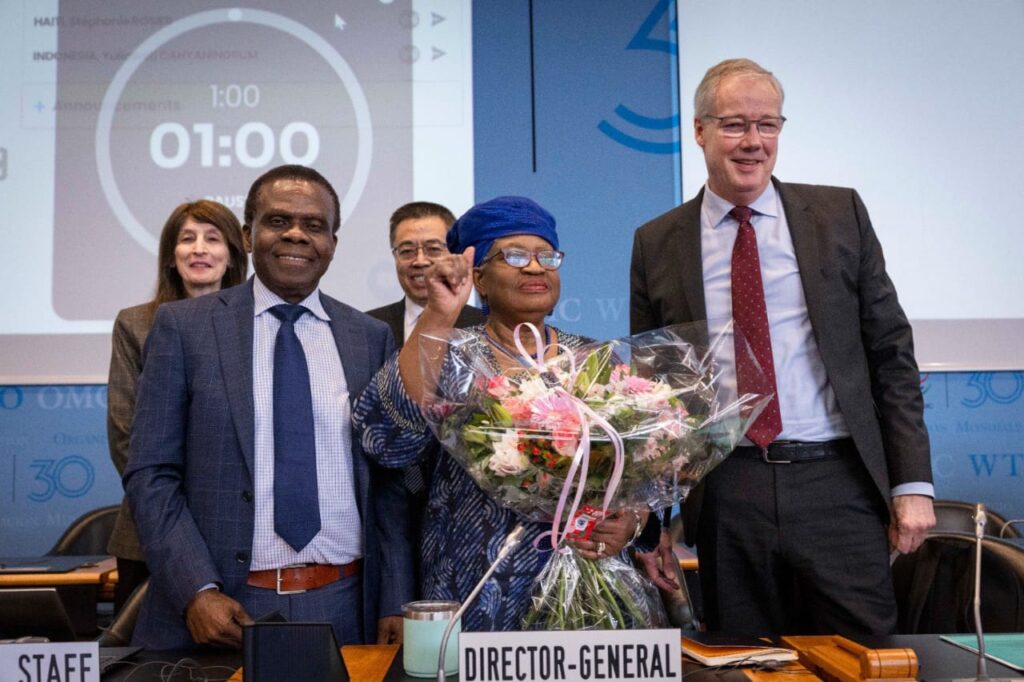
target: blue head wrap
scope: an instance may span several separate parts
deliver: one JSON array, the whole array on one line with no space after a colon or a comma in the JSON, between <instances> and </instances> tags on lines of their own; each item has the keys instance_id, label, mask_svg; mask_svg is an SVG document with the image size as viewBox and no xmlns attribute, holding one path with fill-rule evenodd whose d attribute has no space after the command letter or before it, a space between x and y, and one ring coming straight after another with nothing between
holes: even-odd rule
<instances>
[{"instance_id":1,"label":"blue head wrap","mask_svg":"<svg viewBox=\"0 0 1024 682\"><path fill-rule=\"evenodd\" d=\"M508 236L528 234L540 237L557 250L559 246L554 217L537 203L525 197L513 196L503 196L475 205L457 220L448 231L446 239L448 249L453 253L461 253L469 246L475 246L474 266L479 267L496 239Z\"/></svg>"}]
</instances>

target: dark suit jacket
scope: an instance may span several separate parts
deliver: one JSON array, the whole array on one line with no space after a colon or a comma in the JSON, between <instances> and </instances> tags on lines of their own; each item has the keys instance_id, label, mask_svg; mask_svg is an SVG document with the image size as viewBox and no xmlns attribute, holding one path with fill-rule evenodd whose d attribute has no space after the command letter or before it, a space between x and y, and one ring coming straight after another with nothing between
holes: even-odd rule
<instances>
[{"instance_id":1,"label":"dark suit jacket","mask_svg":"<svg viewBox=\"0 0 1024 682\"><path fill-rule=\"evenodd\" d=\"M888 504L891 487L904 482L932 482L928 434L924 425L919 371L914 356L911 330L886 271L881 248L863 204L854 189L783 183L774 180L785 211L795 249L810 319L830 383L851 435L877 490ZM706 319L701 256L700 216L703 191L693 199L640 227L635 234L631 270L631 333L664 326ZM699 489L685 507L686 537L691 545L696 529L701 497Z\"/></svg>"},{"instance_id":2,"label":"dark suit jacket","mask_svg":"<svg viewBox=\"0 0 1024 682\"><path fill-rule=\"evenodd\" d=\"M404 345L404 331L405 299L404 297L397 302L367 311L368 315L388 323L399 348ZM473 306L468 305L463 308L455 324L456 328L465 328L484 323L486 319L481 310Z\"/></svg>"},{"instance_id":3,"label":"dark suit jacket","mask_svg":"<svg viewBox=\"0 0 1024 682\"><path fill-rule=\"evenodd\" d=\"M152 648L183 648L192 645L182 615L191 598L207 583L221 583L224 593L237 598L250 570L254 525L254 420L252 360L254 301L251 281L207 296L166 304L159 308L147 341L131 439L131 456L123 479L153 577L134 635L134 642ZM393 498L370 490L378 473L354 438L352 459L364 540L363 621L366 637L374 637L378 615L400 614L400 605L412 595L396 593L391 581L381 581L382 554L390 547L377 536L377 518L391 518ZM352 401L361 391L395 348L387 326L321 293L322 304L329 315Z\"/></svg>"}]
</instances>

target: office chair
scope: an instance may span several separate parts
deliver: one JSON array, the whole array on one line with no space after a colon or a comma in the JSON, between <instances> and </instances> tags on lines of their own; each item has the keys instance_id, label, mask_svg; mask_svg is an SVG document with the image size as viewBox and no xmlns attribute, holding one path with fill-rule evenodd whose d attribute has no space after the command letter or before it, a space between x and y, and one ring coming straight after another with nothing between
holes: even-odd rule
<instances>
[{"instance_id":1,"label":"office chair","mask_svg":"<svg viewBox=\"0 0 1024 682\"><path fill-rule=\"evenodd\" d=\"M689 630L701 630L703 617L702 600L698 571L694 570L683 570L675 553L673 551L673 559L676 579L680 587L678 591L671 595L663 595L663 599L670 621L674 626ZM677 515L672 519L669 530L669 534L673 547L678 544L683 545L682 515Z\"/></svg>"},{"instance_id":2,"label":"office chair","mask_svg":"<svg viewBox=\"0 0 1024 682\"><path fill-rule=\"evenodd\" d=\"M974 633L975 629L973 614L975 547L975 537L960 533L932 533L915 553L898 556L892 567L899 615L899 632L905 634L948 633ZM982 539L981 614L983 629L989 632L1024 632L1024 546L987 536Z\"/></svg>"},{"instance_id":3,"label":"office chair","mask_svg":"<svg viewBox=\"0 0 1024 682\"><path fill-rule=\"evenodd\" d=\"M974 522L975 504L953 500L937 500L933 504L934 511L936 518L936 524L931 533L956 532L974 534ZM1009 538L1020 538L1021 534L1012 521L1008 521L1005 516L986 508L987 522L985 533L991 536Z\"/></svg>"},{"instance_id":4,"label":"office chair","mask_svg":"<svg viewBox=\"0 0 1024 682\"><path fill-rule=\"evenodd\" d=\"M701 628L696 606L693 602L686 575L680 566L678 558L672 553L676 580L680 588L671 594L662 593L662 598L669 621L672 626L685 630L700 630Z\"/></svg>"},{"instance_id":5,"label":"office chair","mask_svg":"<svg viewBox=\"0 0 1024 682\"><path fill-rule=\"evenodd\" d=\"M49 555L107 555L107 544L114 526L121 505L111 505L87 512L74 521L70 525L53 547L46 553Z\"/></svg>"},{"instance_id":6,"label":"office chair","mask_svg":"<svg viewBox=\"0 0 1024 682\"><path fill-rule=\"evenodd\" d=\"M131 594L108 628L101 633L97 640L101 647L121 647L130 645L132 636L150 580L146 579Z\"/></svg>"}]
</instances>

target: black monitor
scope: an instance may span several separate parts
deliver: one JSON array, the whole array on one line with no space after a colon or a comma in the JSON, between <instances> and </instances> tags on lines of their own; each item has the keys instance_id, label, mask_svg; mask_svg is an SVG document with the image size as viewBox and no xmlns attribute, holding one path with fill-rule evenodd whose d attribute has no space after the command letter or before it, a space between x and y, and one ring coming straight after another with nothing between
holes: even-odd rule
<instances>
[{"instance_id":1,"label":"black monitor","mask_svg":"<svg viewBox=\"0 0 1024 682\"><path fill-rule=\"evenodd\" d=\"M307 680L311 682L345 682L349 680L331 624L325 623L270 622L258 622L243 627L243 673L245 682L292 682L296 680Z\"/></svg>"},{"instance_id":2,"label":"black monitor","mask_svg":"<svg viewBox=\"0 0 1024 682\"><path fill-rule=\"evenodd\" d=\"M15 638L27 636L45 637L54 642L72 641L76 639L71 620L55 588L8 588L0 589L0 638Z\"/></svg>"}]
</instances>

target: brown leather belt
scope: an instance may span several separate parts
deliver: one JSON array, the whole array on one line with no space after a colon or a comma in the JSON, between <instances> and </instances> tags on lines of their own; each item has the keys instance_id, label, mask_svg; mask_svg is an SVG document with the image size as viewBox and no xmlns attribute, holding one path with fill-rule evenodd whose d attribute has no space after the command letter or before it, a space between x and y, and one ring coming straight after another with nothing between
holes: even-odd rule
<instances>
[{"instance_id":1,"label":"brown leather belt","mask_svg":"<svg viewBox=\"0 0 1024 682\"><path fill-rule=\"evenodd\" d=\"M775 441L766 449L755 446L739 446L734 451L733 456L746 459L757 459L769 464L789 464L821 461L848 456L856 454L856 449L851 438L844 438L836 440L819 442Z\"/></svg>"},{"instance_id":2,"label":"brown leather belt","mask_svg":"<svg viewBox=\"0 0 1024 682\"><path fill-rule=\"evenodd\" d=\"M275 590L279 594L301 593L330 584L344 577L351 577L361 573L363 559L357 559L349 563L340 565L307 564L250 572L247 581L249 586Z\"/></svg>"}]
</instances>

